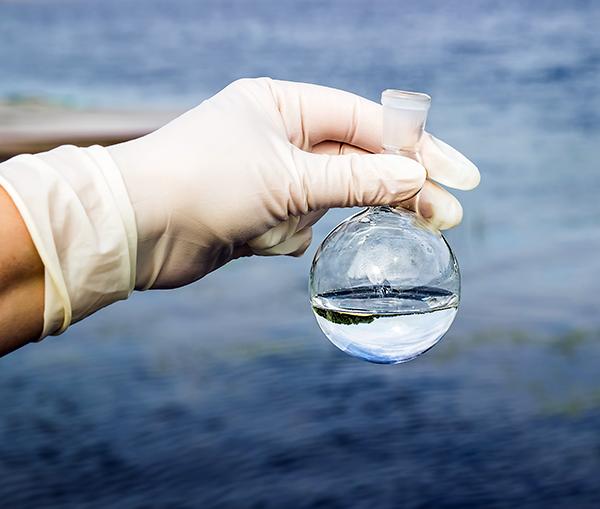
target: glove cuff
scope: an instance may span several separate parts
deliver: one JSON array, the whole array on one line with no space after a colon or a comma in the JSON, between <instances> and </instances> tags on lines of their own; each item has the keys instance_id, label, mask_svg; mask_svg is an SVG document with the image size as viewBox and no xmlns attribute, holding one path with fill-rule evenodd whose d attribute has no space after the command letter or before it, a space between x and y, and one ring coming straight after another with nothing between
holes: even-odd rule
<instances>
[{"instance_id":1,"label":"glove cuff","mask_svg":"<svg viewBox=\"0 0 600 509\"><path fill-rule=\"evenodd\" d=\"M105 148L98 146L83 148L65 146L36 155L20 155L0 165L0 182L14 201L28 229L45 268L45 289L44 326L41 338L51 334L60 334L71 324L116 301L126 299L134 288L137 251L137 233L134 213L121 174Z\"/></svg>"}]
</instances>

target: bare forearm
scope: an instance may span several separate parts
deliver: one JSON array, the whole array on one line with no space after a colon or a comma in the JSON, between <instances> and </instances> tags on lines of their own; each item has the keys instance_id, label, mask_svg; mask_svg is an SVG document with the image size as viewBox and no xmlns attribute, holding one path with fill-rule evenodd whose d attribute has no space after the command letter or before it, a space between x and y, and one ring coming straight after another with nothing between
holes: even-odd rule
<instances>
[{"instance_id":1,"label":"bare forearm","mask_svg":"<svg viewBox=\"0 0 600 509\"><path fill-rule=\"evenodd\" d=\"M4 189L0 185L0 356L16 349L40 337L43 325L44 287L44 268L26 227L15 205Z\"/></svg>"}]
</instances>

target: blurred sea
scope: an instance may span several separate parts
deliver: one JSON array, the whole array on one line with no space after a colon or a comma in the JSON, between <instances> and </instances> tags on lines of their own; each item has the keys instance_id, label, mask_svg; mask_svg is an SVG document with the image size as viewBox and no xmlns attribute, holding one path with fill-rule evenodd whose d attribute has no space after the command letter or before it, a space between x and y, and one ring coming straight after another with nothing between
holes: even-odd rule
<instances>
[{"instance_id":1,"label":"blurred sea","mask_svg":"<svg viewBox=\"0 0 600 509\"><path fill-rule=\"evenodd\" d=\"M464 224L447 234L463 269L463 302L454 326L440 345L413 363L392 367L370 365L339 353L319 332L307 301L307 273L314 250L327 232L351 211L332 211L317 225L313 249L302 259L254 259L237 261L184 290L140 294L99 313L62 336L24 349L0 361L0 506L8 508L81 507L425 508L600 507L600 186L600 3L591 1L333 1L0 0L0 99L16 101L31 97L76 106L171 108L192 106L240 76L263 76L333 85L376 99L388 87L426 91L434 97L428 129L466 153L481 169L483 181L476 193L459 193L465 208Z\"/></svg>"}]
</instances>

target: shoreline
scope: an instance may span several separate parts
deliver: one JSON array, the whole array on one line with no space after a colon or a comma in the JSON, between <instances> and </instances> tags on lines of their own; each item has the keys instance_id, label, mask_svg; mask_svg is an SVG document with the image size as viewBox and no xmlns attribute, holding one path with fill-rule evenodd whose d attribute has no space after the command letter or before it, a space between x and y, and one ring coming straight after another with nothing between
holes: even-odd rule
<instances>
[{"instance_id":1,"label":"shoreline","mask_svg":"<svg viewBox=\"0 0 600 509\"><path fill-rule=\"evenodd\" d=\"M179 115L181 111L79 109L36 103L11 104L0 101L0 162L22 153L34 153L49 150L63 144L73 144L81 146L87 146L95 144L108 145L140 137L160 127Z\"/></svg>"}]
</instances>

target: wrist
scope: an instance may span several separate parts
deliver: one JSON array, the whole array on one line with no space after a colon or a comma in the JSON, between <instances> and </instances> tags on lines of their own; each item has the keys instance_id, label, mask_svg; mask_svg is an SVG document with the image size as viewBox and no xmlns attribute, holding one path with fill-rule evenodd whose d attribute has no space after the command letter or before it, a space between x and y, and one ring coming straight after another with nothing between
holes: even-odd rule
<instances>
[{"instance_id":1,"label":"wrist","mask_svg":"<svg viewBox=\"0 0 600 509\"><path fill-rule=\"evenodd\" d=\"M166 242L170 218L166 204L167 200L166 191L157 177L162 173L156 167L162 163L156 154L152 154L153 143L145 137L139 139L107 147L107 152L122 176L123 181L134 216L137 236L136 277L134 286L136 290L145 290L151 288L159 275L161 266L160 253L164 251L160 246Z\"/></svg>"},{"instance_id":2,"label":"wrist","mask_svg":"<svg viewBox=\"0 0 600 509\"><path fill-rule=\"evenodd\" d=\"M44 266L45 275L44 336L62 332L71 324L82 319L108 304L128 297L134 285L137 243L134 217L121 175L104 148L95 146L85 149L69 146L64 146L54 150L36 155L21 155L3 163L0 173L4 185L16 204Z\"/></svg>"}]
</instances>

